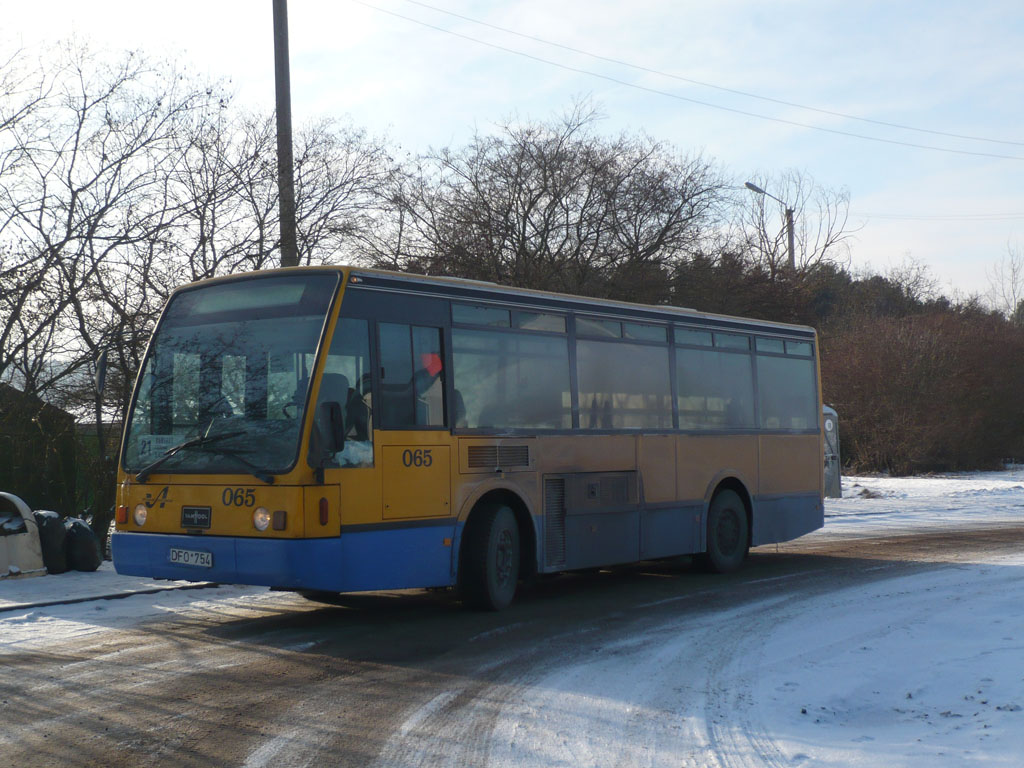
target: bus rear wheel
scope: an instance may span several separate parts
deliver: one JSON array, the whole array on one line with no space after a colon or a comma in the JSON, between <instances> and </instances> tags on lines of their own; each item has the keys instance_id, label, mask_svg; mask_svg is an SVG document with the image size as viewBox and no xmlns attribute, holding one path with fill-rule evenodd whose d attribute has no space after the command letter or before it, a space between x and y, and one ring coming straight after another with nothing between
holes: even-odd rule
<instances>
[{"instance_id":1,"label":"bus rear wheel","mask_svg":"<svg viewBox=\"0 0 1024 768\"><path fill-rule=\"evenodd\" d=\"M503 610L513 601L518 584L520 556L520 537L515 515L509 507L502 505L489 505L480 509L471 517L466 529L462 546L464 554L460 577L460 590L464 603L477 610Z\"/></svg>"},{"instance_id":2,"label":"bus rear wheel","mask_svg":"<svg viewBox=\"0 0 1024 768\"><path fill-rule=\"evenodd\" d=\"M715 573L726 573L738 570L746 557L749 547L749 529L745 505L740 497L735 491L725 489L718 492L712 500L708 513L706 551L701 557L701 563L706 570Z\"/></svg>"}]
</instances>

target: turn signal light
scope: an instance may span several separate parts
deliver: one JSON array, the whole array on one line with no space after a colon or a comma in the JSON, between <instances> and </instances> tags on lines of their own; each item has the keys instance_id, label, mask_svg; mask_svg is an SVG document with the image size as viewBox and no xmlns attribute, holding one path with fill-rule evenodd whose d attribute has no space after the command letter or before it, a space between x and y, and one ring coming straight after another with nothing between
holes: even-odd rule
<instances>
[{"instance_id":1,"label":"turn signal light","mask_svg":"<svg viewBox=\"0 0 1024 768\"><path fill-rule=\"evenodd\" d=\"M322 497L319 501L319 521L322 526L326 526L328 522L328 518L329 508L327 499Z\"/></svg>"},{"instance_id":2,"label":"turn signal light","mask_svg":"<svg viewBox=\"0 0 1024 768\"><path fill-rule=\"evenodd\" d=\"M128 507L124 505L121 505L116 508L116 524L126 524L128 520Z\"/></svg>"},{"instance_id":3,"label":"turn signal light","mask_svg":"<svg viewBox=\"0 0 1024 768\"><path fill-rule=\"evenodd\" d=\"M285 530L287 526L287 514L285 510L277 510L273 512L272 527L274 530L281 531Z\"/></svg>"}]
</instances>

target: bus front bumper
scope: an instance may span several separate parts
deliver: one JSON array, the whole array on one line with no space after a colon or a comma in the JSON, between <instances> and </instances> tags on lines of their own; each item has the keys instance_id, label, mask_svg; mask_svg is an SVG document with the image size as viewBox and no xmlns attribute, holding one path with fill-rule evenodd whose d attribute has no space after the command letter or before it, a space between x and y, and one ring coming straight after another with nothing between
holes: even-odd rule
<instances>
[{"instance_id":1,"label":"bus front bumper","mask_svg":"<svg viewBox=\"0 0 1024 768\"><path fill-rule=\"evenodd\" d=\"M159 579L253 585L293 589L321 590L338 592L444 586L454 583L450 548L439 551L435 557L425 557L420 529L346 534L332 538L306 539L280 539L115 532L112 538L112 555L116 573Z\"/></svg>"}]
</instances>

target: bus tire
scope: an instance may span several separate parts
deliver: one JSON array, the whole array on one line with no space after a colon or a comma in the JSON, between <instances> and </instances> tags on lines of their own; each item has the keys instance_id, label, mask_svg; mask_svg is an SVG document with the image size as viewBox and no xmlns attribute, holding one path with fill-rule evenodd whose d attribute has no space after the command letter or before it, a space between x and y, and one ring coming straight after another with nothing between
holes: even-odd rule
<instances>
[{"instance_id":1,"label":"bus tire","mask_svg":"<svg viewBox=\"0 0 1024 768\"><path fill-rule=\"evenodd\" d=\"M706 550L699 559L705 570L715 573L727 573L739 570L749 550L749 528L745 504L736 492L728 489L723 489L717 493L710 504L707 521Z\"/></svg>"},{"instance_id":2,"label":"bus tire","mask_svg":"<svg viewBox=\"0 0 1024 768\"><path fill-rule=\"evenodd\" d=\"M467 526L462 546L464 554L460 578L460 591L464 603L473 609L496 611L506 608L514 598L518 583L520 556L520 535L515 515L511 509L504 505L490 505L479 509L471 518Z\"/></svg>"}]
</instances>

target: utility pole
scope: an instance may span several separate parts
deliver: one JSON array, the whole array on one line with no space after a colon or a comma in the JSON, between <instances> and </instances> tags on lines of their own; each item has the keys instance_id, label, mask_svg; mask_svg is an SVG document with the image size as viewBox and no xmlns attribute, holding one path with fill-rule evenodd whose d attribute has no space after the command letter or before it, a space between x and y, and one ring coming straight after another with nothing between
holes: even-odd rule
<instances>
[{"instance_id":1,"label":"utility pole","mask_svg":"<svg viewBox=\"0 0 1024 768\"><path fill-rule=\"evenodd\" d=\"M794 209L787 206L785 211L788 237L788 258L790 272L795 274L795 246L794 223Z\"/></svg>"},{"instance_id":2,"label":"utility pole","mask_svg":"<svg viewBox=\"0 0 1024 768\"><path fill-rule=\"evenodd\" d=\"M273 0L277 144L281 262L282 267L298 266L295 206L290 89L287 13L287 0Z\"/></svg>"}]
</instances>

